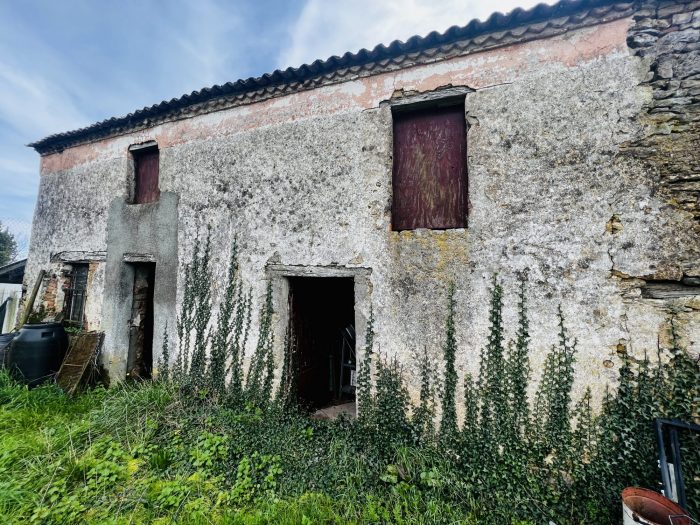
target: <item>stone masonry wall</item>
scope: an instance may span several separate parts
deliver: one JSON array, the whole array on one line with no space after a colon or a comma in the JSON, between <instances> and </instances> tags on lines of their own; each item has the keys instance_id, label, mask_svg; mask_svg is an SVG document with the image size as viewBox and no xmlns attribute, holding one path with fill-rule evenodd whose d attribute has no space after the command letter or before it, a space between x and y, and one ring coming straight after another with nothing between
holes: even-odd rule
<instances>
[{"instance_id":1,"label":"stone masonry wall","mask_svg":"<svg viewBox=\"0 0 700 525\"><path fill-rule=\"evenodd\" d=\"M676 316L687 329L688 345L694 353L698 354L698 312L700 308L700 125L700 1L641 1L633 18L628 37L628 44L633 55L639 57L648 69L640 85L645 91L645 101L637 118L641 127L640 134L620 146L620 162L635 165L649 174L650 193L660 204L665 216L677 215L683 218L666 242L676 246L675 256L670 251L668 257L656 256L657 263L645 269L636 264L625 252L625 246L632 242L624 232L624 222L614 214L609 225L610 236L617 240L611 247L611 273L619 282L624 300L635 310L639 304L649 304ZM641 210L648 213L647 203L640 203ZM648 251L659 247L649 243Z\"/></svg>"},{"instance_id":2,"label":"stone masonry wall","mask_svg":"<svg viewBox=\"0 0 700 525\"><path fill-rule=\"evenodd\" d=\"M160 146L160 191L179 195L177 218L178 288L172 316L181 300L184 267L192 252L194 239L212 225L216 280L223 283L227 251L234 234L238 237L243 277L252 286L257 311L274 266L364 270L368 300L357 305L358 332L371 304L375 315L378 348L384 356L396 356L403 362L413 391L417 387L414 355L425 347L438 366L441 360L448 282L456 283L459 375L477 372L479 349L485 344L488 327L488 290L493 274L498 272L506 287L505 324L508 336L514 334L516 277L527 274L532 347L532 369L537 377L548 349L556 340L556 309L561 302L571 334L579 340L575 398L590 384L598 394L616 378L620 352L642 355L661 345L670 313L676 312L683 341L696 354L700 344L700 300L694 279L700 276L700 246L697 216L683 184L693 183L688 161L673 165L657 144L693 160L693 134L677 123L674 133L657 132L671 121L657 122L662 108L691 107L694 103L660 106L659 85L677 86L676 98L688 98L691 77L656 79L659 59L673 55L673 76L687 71L688 60L678 49L668 56L664 42L677 39L690 15L660 30L661 20L691 11L689 3L673 3L683 8L671 14L655 10L554 36L363 78L165 124L43 157L41 186L27 270L27 284L59 251L107 252L109 202L127 196L128 145L155 139ZM468 228L444 231L391 232L392 100L447 88L465 88L469 185ZM276 323L284 327L284 297L278 297ZM108 279L101 278L92 293L100 297ZM642 37L645 23L660 33ZM679 173L685 182L670 183Z\"/></svg>"},{"instance_id":3,"label":"stone masonry wall","mask_svg":"<svg viewBox=\"0 0 700 525\"><path fill-rule=\"evenodd\" d=\"M652 97L645 105L642 120L644 127L643 136L627 146L626 153L637 156L655 166L659 173L659 190L665 194L669 202L690 213L700 222L700 2L656 2L646 1L635 15L628 42L634 54L651 62L649 71L643 84L652 89Z\"/></svg>"}]
</instances>

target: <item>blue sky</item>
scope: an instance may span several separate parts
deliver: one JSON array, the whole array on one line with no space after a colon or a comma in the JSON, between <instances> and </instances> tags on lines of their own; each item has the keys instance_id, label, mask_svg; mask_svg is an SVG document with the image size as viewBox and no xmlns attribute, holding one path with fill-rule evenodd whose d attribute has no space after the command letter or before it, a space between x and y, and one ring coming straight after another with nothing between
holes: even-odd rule
<instances>
[{"instance_id":1,"label":"blue sky","mask_svg":"<svg viewBox=\"0 0 700 525\"><path fill-rule=\"evenodd\" d=\"M205 87L267 72L374 45L467 23L472 18L484 18L494 11L506 12L518 6L530 7L537 2L527 0L241 0L0 0L0 221L16 234L22 249L27 245L38 185L39 156L25 145L50 134L78 128Z\"/></svg>"}]
</instances>

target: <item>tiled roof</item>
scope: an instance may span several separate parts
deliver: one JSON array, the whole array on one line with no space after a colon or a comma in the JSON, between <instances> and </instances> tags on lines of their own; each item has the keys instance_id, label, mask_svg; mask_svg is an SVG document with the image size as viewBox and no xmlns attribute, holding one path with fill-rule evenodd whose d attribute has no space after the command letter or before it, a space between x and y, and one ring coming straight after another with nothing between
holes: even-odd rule
<instances>
[{"instance_id":1,"label":"tiled roof","mask_svg":"<svg viewBox=\"0 0 700 525\"><path fill-rule=\"evenodd\" d=\"M562 0L553 5L540 4L528 10L518 8L507 14L494 13L485 21L473 20L463 27L454 26L442 33L432 32L423 37L413 36L405 42L396 40L387 46L379 45L371 50L362 49L356 53L345 53L342 57L334 56L295 68L289 68L200 90L138 110L125 116L111 118L80 129L52 135L28 145L41 154L56 152L75 145L134 130L146 128L163 122L260 100L347 79L347 75L360 76L405 67L414 63L424 62L563 32L570 28L621 17L629 13L633 4L619 0Z\"/></svg>"}]
</instances>

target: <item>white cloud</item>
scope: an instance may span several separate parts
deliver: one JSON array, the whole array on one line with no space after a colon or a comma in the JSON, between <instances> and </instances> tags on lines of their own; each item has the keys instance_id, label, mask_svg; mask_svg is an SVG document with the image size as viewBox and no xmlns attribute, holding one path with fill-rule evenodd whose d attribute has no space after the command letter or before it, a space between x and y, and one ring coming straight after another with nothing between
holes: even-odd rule
<instances>
[{"instance_id":1,"label":"white cloud","mask_svg":"<svg viewBox=\"0 0 700 525\"><path fill-rule=\"evenodd\" d=\"M278 62L279 68L294 67L333 55L341 55L347 51L355 52L364 47L370 49L380 43L388 44L397 39L404 41L414 35L425 35L432 31L442 32L454 25L463 26L474 18L485 19L496 10L505 13L517 7L530 8L542 0L496 0L486 2L482 0L342 0L331 2L323 0L308 0L296 22L290 30L291 45L281 52ZM555 0L549 0L550 5Z\"/></svg>"},{"instance_id":2,"label":"white cloud","mask_svg":"<svg viewBox=\"0 0 700 525\"><path fill-rule=\"evenodd\" d=\"M12 172L16 174L29 175L34 175L38 170L38 161L31 164L25 161L11 158L0 158L0 172Z\"/></svg>"},{"instance_id":3,"label":"white cloud","mask_svg":"<svg viewBox=\"0 0 700 525\"><path fill-rule=\"evenodd\" d=\"M20 220L12 218L0 218L0 228L4 229L6 228L14 237L17 244L17 258L20 259L25 258L27 255L29 245L31 229L32 226L31 221L25 220Z\"/></svg>"},{"instance_id":4,"label":"white cloud","mask_svg":"<svg viewBox=\"0 0 700 525\"><path fill-rule=\"evenodd\" d=\"M0 99L0 119L20 134L27 136L54 133L80 125L84 125L91 120L75 107L69 94L65 92L62 86L50 81L38 73L19 70L6 63L0 61L0 83L3 87L3 93Z\"/></svg>"},{"instance_id":5,"label":"white cloud","mask_svg":"<svg viewBox=\"0 0 700 525\"><path fill-rule=\"evenodd\" d=\"M242 34L251 39L252 35L247 35L244 21L231 6L216 0L200 0L181 4L180 8L186 15L179 14L184 22L177 32L172 31L172 26L161 27L160 36L166 39L172 39L179 52L172 53L171 60L187 67L180 70L182 78L178 82L184 90L197 89L230 80L232 65L237 62L240 51L237 40Z\"/></svg>"}]
</instances>

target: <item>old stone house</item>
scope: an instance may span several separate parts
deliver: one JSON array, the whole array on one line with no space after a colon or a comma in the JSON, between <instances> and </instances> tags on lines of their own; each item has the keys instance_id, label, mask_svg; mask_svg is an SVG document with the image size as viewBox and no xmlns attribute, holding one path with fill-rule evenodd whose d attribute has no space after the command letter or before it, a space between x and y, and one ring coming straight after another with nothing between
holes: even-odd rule
<instances>
[{"instance_id":1,"label":"old stone house","mask_svg":"<svg viewBox=\"0 0 700 525\"><path fill-rule=\"evenodd\" d=\"M385 46L209 88L81 129L47 137L31 145L41 156L41 181L25 281L30 290L41 269L47 272L35 307L106 334L102 360L112 379L122 379L133 364L135 339L145 360L158 358L165 324L174 328L182 294L184 266L191 257L194 239L211 226L217 282L223 283L231 238L238 236L243 274L259 307L268 282L273 283L277 356L281 359L283 334L290 321L302 333L299 351L312 381L325 385L343 329L356 330L358 360L362 359L361 343L370 308L374 311L377 349L402 361L415 389L414 355L425 348L439 362L444 329L448 282L455 281L459 371L475 371L488 329L489 282L496 271L505 284L507 332L512 336L518 276L527 275L533 370L537 371L556 336L556 311L560 302L571 332L579 341L576 386L604 384L616 377L620 351L638 355L662 345L669 316L674 311L685 346L696 354L700 347L700 54L700 2L576 0L514 12Z\"/></svg>"}]
</instances>

